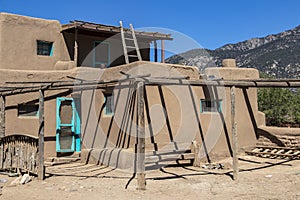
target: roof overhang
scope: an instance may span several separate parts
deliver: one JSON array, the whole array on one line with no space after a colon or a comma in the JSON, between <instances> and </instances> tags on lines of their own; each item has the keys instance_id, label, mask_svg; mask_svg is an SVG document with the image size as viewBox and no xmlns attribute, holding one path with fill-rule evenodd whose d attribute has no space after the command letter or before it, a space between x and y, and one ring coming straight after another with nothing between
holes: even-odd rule
<instances>
[{"instance_id":1,"label":"roof overhang","mask_svg":"<svg viewBox=\"0 0 300 200\"><path fill-rule=\"evenodd\" d=\"M100 24L93 23L75 20L76 21L72 21L68 24L62 25L62 31L69 32L73 32L77 29L78 30L83 34L84 33L94 35L113 35L120 34L120 27L108 25ZM173 40L173 38L171 38L171 34L165 34L157 32L153 32L137 31L135 29L135 33L136 37L144 39L153 41L156 40ZM124 32L125 34L130 32L130 29L126 28L124 28Z\"/></svg>"}]
</instances>

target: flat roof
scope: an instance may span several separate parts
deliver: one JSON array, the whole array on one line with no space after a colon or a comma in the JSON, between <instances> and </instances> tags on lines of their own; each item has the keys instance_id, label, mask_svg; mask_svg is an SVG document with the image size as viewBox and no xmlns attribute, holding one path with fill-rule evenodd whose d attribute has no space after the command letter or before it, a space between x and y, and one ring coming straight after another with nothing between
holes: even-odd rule
<instances>
[{"instance_id":1,"label":"flat roof","mask_svg":"<svg viewBox=\"0 0 300 200\"><path fill-rule=\"evenodd\" d=\"M78 20L70 21L70 22L71 23L62 25L62 31L66 31L68 32L76 30L74 29L84 30L88 31L93 32L105 33L114 35L120 33L120 27L116 26L107 25L88 22ZM155 32L135 31L135 36L141 38L151 40L173 40L173 38L171 38L171 34L167 34L156 32ZM130 29L126 28L123 28L125 34L130 33Z\"/></svg>"}]
</instances>

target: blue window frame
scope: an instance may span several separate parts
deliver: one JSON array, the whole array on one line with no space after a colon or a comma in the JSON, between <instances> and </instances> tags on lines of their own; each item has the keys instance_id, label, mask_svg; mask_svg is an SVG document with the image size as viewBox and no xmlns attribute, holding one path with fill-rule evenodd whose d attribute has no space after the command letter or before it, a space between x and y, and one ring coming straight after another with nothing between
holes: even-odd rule
<instances>
[{"instance_id":1,"label":"blue window frame","mask_svg":"<svg viewBox=\"0 0 300 200\"><path fill-rule=\"evenodd\" d=\"M200 111L201 113L206 112L222 112L222 100L212 100L202 99L200 102Z\"/></svg>"},{"instance_id":2,"label":"blue window frame","mask_svg":"<svg viewBox=\"0 0 300 200\"><path fill-rule=\"evenodd\" d=\"M114 115L114 97L113 92L111 93L106 93L104 94L105 100L104 104L105 104L104 110L106 115Z\"/></svg>"},{"instance_id":3,"label":"blue window frame","mask_svg":"<svg viewBox=\"0 0 300 200\"><path fill-rule=\"evenodd\" d=\"M104 68L109 67L110 63L110 45L108 42L100 41L94 41L93 59L93 66L97 68Z\"/></svg>"},{"instance_id":4,"label":"blue window frame","mask_svg":"<svg viewBox=\"0 0 300 200\"><path fill-rule=\"evenodd\" d=\"M37 55L48 56L52 56L53 54L53 42L38 40L37 41Z\"/></svg>"}]
</instances>

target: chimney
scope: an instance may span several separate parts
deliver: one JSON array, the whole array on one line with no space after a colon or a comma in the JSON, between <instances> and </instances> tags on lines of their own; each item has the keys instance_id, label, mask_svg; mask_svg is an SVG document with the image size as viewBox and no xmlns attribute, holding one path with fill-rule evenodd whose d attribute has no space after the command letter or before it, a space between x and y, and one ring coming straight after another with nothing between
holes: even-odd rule
<instances>
[{"instance_id":1,"label":"chimney","mask_svg":"<svg viewBox=\"0 0 300 200\"><path fill-rule=\"evenodd\" d=\"M234 59L223 59L222 62L222 67L231 68L236 68L237 67L236 64L236 60Z\"/></svg>"}]
</instances>

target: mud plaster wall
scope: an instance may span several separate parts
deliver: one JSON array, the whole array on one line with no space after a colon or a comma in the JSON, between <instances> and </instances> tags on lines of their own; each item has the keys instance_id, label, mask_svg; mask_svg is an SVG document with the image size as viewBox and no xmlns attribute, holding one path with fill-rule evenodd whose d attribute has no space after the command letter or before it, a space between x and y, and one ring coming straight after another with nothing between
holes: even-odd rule
<instances>
[{"instance_id":1,"label":"mud plaster wall","mask_svg":"<svg viewBox=\"0 0 300 200\"><path fill-rule=\"evenodd\" d=\"M5 133L6 135L19 134L23 134L27 135L38 136L39 121L38 116L34 117L23 117L18 116L18 104L26 103L31 102L38 105L38 100L39 96L38 92L33 92L31 93L21 94L9 96L6 97L6 110ZM45 105L44 109L45 117L45 126L44 130L45 136L45 157L56 156L55 142L56 128L56 97L70 97L70 92L62 90L58 91L50 90L52 91L45 91ZM40 72L35 71L7 70L0 70L0 75L1 85L7 81L38 81L42 80L46 81L53 80L67 80L66 75L76 76L76 70L56 71L50 71L46 73L39 71Z\"/></svg>"},{"instance_id":2,"label":"mud plaster wall","mask_svg":"<svg viewBox=\"0 0 300 200\"><path fill-rule=\"evenodd\" d=\"M212 156L221 154L226 156L230 155L231 145L231 121L230 98L230 88L210 88L212 98L216 98L217 94L219 99L222 100L222 113L200 113L200 100L208 98L202 87L174 86L146 86L146 106L145 110L146 130L146 146L147 150L154 149L154 142L162 149L170 147L171 136L175 142L182 143L191 143L191 141L196 139L203 146L202 137L205 138L205 144ZM124 115L130 116L132 112L136 113L135 107L130 110L127 100L130 95L129 88L120 90L114 89L115 102L117 107L114 117L104 115L103 107L105 91L95 91L84 92L82 96L87 107L83 109L82 122L86 127L82 129L84 146L89 149L93 148L97 149L115 147L118 141L118 137L120 133L128 132L129 129L124 130L124 126L128 128L133 125L133 127L130 131L131 137L127 135L125 139L122 147L128 147L133 148L135 143L136 127L136 115L132 115L132 119L124 119ZM239 147L245 148L254 146L256 142L257 110L257 98L256 89L246 89L248 90L237 89L237 107L238 137ZM168 77L189 76L192 78L197 79L199 75L197 69L155 63L139 62L133 64L116 67L104 71L100 74L101 79L107 80L123 78L119 71L123 71L129 74L151 74L152 77ZM224 69L223 74L219 72L222 77L226 78L228 71L238 76L237 79L250 78L249 74L253 74L252 78L258 78L258 72L255 70L248 70L238 69ZM83 112L91 109L96 111L94 117L90 114ZM92 126L91 123L100 124L99 126ZM149 119L152 123L152 127L149 126ZM154 134L154 139L149 137ZM118 101L116 98L120 92ZM212 68L210 72L214 72Z\"/></svg>"},{"instance_id":3,"label":"mud plaster wall","mask_svg":"<svg viewBox=\"0 0 300 200\"><path fill-rule=\"evenodd\" d=\"M0 13L0 61L1 59L0 69L9 69L32 70L53 70L57 61L70 61L70 58L61 32L61 26L59 22L55 20L47 20L4 13ZM53 56L45 56L37 55L37 40L53 42Z\"/></svg>"},{"instance_id":4,"label":"mud plaster wall","mask_svg":"<svg viewBox=\"0 0 300 200\"><path fill-rule=\"evenodd\" d=\"M259 132L258 130L259 138L257 144L257 145L264 146L276 147L277 146L281 147L300 148L300 129L298 128L294 128L264 127L260 127Z\"/></svg>"},{"instance_id":5,"label":"mud plaster wall","mask_svg":"<svg viewBox=\"0 0 300 200\"><path fill-rule=\"evenodd\" d=\"M246 89L236 88L236 111L238 143L239 148L249 148L254 146L258 137L256 132L258 124L264 123L264 119L258 111L257 102L257 90L254 88ZM232 125L231 122L231 116L230 93L230 88L225 88L225 98L224 105L226 109L224 116L218 116L222 119L223 118L225 122L223 125L223 130L222 135L226 136L222 138L216 143L215 149L212 150L211 154L212 158L215 155L222 155L222 153L227 156L230 155L231 147L231 138L232 133L231 130ZM255 69L249 69L234 67L222 67L218 68L207 68L204 74L210 75L214 75L217 77L221 77L225 80L236 80L251 79L255 79L259 78L259 72ZM221 150L225 147L230 151L225 152Z\"/></svg>"}]
</instances>

